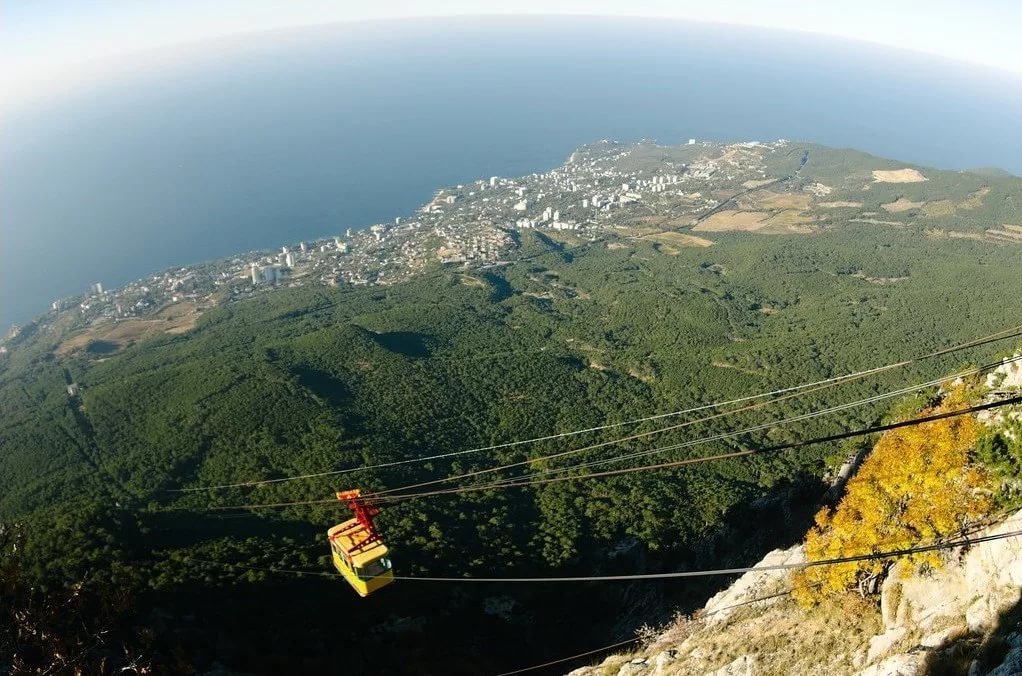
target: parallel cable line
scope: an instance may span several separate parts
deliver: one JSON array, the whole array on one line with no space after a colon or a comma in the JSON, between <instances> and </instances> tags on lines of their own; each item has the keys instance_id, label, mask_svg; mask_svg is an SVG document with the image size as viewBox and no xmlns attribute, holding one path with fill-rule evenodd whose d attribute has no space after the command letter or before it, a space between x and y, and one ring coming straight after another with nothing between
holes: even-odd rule
<instances>
[{"instance_id":1,"label":"parallel cable line","mask_svg":"<svg viewBox=\"0 0 1022 676\"><path fill-rule=\"evenodd\" d=\"M937 386L949 381L985 372L1002 365L1022 361L1022 355L1007 360L963 371L924 383L881 394L854 402L843 404L777 421L768 422L738 431L723 433L713 436L619 456L562 467L550 468L518 477L512 477L489 485L497 486L518 480L535 478L554 473L560 473L618 462L680 449L711 442L728 439L782 425L809 419L913 392L930 387ZM538 457L535 461L543 461L547 457Z\"/></svg>"},{"instance_id":2,"label":"parallel cable line","mask_svg":"<svg viewBox=\"0 0 1022 676\"><path fill-rule=\"evenodd\" d=\"M770 397L780 397L763 403L758 407L879 373L960 351L1015 337L1022 337L1022 325L1017 325L979 338L899 362L809 383L802 384L722 402L706 404L686 409L587 428L498 444L358 467L333 470L269 479L175 489L167 491L177 493L196 492L259 486L307 479L341 475L353 472L388 468L407 464L420 463L553 440L595 432L724 407ZM683 426L751 409L744 407L694 421L690 421ZM672 426L648 433L653 434L679 428ZM608 445L629 440L636 437L627 437L616 441L604 442Z\"/></svg>"},{"instance_id":3,"label":"parallel cable line","mask_svg":"<svg viewBox=\"0 0 1022 676\"><path fill-rule=\"evenodd\" d=\"M563 482L568 480L589 479L628 474L643 471L668 469L707 462L781 452L823 443L828 443L951 418L1010 405L1022 404L1022 395L1008 399L942 413L878 426L759 449L750 449L642 466L577 475L555 477L543 479L492 485L472 486L387 497L372 502L384 504L389 501L437 496L449 494L474 492L499 488L532 486Z\"/></svg>"},{"instance_id":4,"label":"parallel cable line","mask_svg":"<svg viewBox=\"0 0 1022 676\"><path fill-rule=\"evenodd\" d=\"M501 578L409 576L395 576L395 580L434 582L513 583L609 582L614 581L652 580L706 577L741 574L755 572L797 570L850 563L898 558L918 554L986 543L1022 535L1022 529L1006 532L884 551L797 563L772 564L761 566L714 569L660 573L625 575L546 577Z\"/></svg>"},{"instance_id":5,"label":"parallel cable line","mask_svg":"<svg viewBox=\"0 0 1022 676\"><path fill-rule=\"evenodd\" d=\"M906 365L913 362L907 361L813 383L804 384L720 403L713 403L679 411L595 427L502 444L366 466L272 479L194 488L176 489L170 492L189 492L206 491L229 488L249 487L351 473L357 471L366 471L414 463L420 463L475 453L552 440L629 425L716 408L720 408L738 403L786 393L791 393L763 403L731 410L675 425L600 443L574 450L569 453L595 449L682 428L737 413L751 410L837 385L848 381ZM415 488L430 484L417 484ZM509 465L502 468L519 465Z\"/></svg>"},{"instance_id":6,"label":"parallel cable line","mask_svg":"<svg viewBox=\"0 0 1022 676\"><path fill-rule=\"evenodd\" d=\"M922 417L881 425L759 449L751 449L648 465L570 476L563 476L511 483L488 484L372 498L372 502L382 504L442 495L473 492L503 488L534 486L572 480L589 479L628 474L642 471L666 469L726 459L773 453L801 448L822 443L828 443L931 422L1022 403L1022 395L1007 399ZM335 498L272 503L261 503L205 508L209 511L270 508L325 504L340 504Z\"/></svg>"},{"instance_id":7,"label":"parallel cable line","mask_svg":"<svg viewBox=\"0 0 1022 676\"><path fill-rule=\"evenodd\" d=\"M754 404L670 426L569 450L494 467L486 468L403 486L365 494L365 499L379 499L398 492L440 484L530 465L538 461L545 461L560 458L672 431L742 412L753 410L807 393L803 392L780 397L768 402ZM895 396L941 383L959 377L963 377L1022 359L1022 355L998 362L892 392L886 393L848 404L840 405L822 411L805 414L781 421L769 423L738 432L721 435L714 437L620 457L622 459L647 455L736 436L746 433L815 417ZM812 392L834 386L829 384L807 391Z\"/></svg>"},{"instance_id":8,"label":"parallel cable line","mask_svg":"<svg viewBox=\"0 0 1022 676\"><path fill-rule=\"evenodd\" d=\"M618 648L638 642L639 638L632 638L595 649L567 657L561 658L535 665L510 671L502 672L496 676L510 676L551 666L593 655L606 652Z\"/></svg>"},{"instance_id":9,"label":"parallel cable line","mask_svg":"<svg viewBox=\"0 0 1022 676\"><path fill-rule=\"evenodd\" d=\"M366 494L366 498L374 499L387 496L398 491L430 486L492 473L529 465L540 460L550 460L617 445L681 429L744 412L760 409L779 402L832 387L839 383L829 383L811 389L786 395L764 402L752 404L669 426L630 435L540 457L468 472Z\"/></svg>"},{"instance_id":10,"label":"parallel cable line","mask_svg":"<svg viewBox=\"0 0 1022 676\"><path fill-rule=\"evenodd\" d=\"M532 583L675 579L683 577L701 577L756 572L803 569L863 561L905 557L920 553L977 545L1022 535L1022 530L993 534L881 552L798 563L670 573L615 576L600 576L517 578L418 577L414 576L396 576L395 579L437 582L453 582ZM632 638L585 652L527 667L501 673L496 676L511 676L604 652L638 642L639 638ZM195 558L188 556L186 560L238 569L309 576L336 577L333 573L322 571L311 571L242 565ZM818 587L822 583L815 583L743 601L706 612L700 618L708 617L721 612L788 595L799 589Z\"/></svg>"},{"instance_id":11,"label":"parallel cable line","mask_svg":"<svg viewBox=\"0 0 1022 676\"><path fill-rule=\"evenodd\" d=\"M596 654L605 652L638 642L640 638L632 638L574 655L498 674L495 676L509 676L563 663ZM816 583L809 585L805 585L746 600L699 614L697 619L702 619L722 612L789 595L799 589L805 589L819 587L823 583ZM278 573L294 574L298 576L336 577L335 574L323 571L306 571L265 567L244 566L236 564L224 563L191 557L184 557L193 562L227 566L233 568Z\"/></svg>"},{"instance_id":12,"label":"parallel cable line","mask_svg":"<svg viewBox=\"0 0 1022 676\"><path fill-rule=\"evenodd\" d=\"M511 676L578 659L592 655L606 652L627 645L633 644L641 640L636 637L570 656L510 671L502 672L495 676ZM822 586L823 582L817 582L813 584L794 586L782 591L750 599L692 616L694 620L698 621L722 612L789 595L800 590L816 588Z\"/></svg>"},{"instance_id":13,"label":"parallel cable line","mask_svg":"<svg viewBox=\"0 0 1022 676\"><path fill-rule=\"evenodd\" d=\"M656 580L725 576L756 572L799 570L850 563L900 558L916 554L972 546L1022 536L1022 529L943 541L928 544L813 561L701 570L622 575L538 577L453 577L431 576L394 576L394 580L428 582L459 583L563 583ZM238 569L300 575L337 577L336 573L319 570L314 571L269 567L252 566L215 561L186 556L186 560Z\"/></svg>"},{"instance_id":14,"label":"parallel cable line","mask_svg":"<svg viewBox=\"0 0 1022 676\"><path fill-rule=\"evenodd\" d=\"M510 676L582 658L588 656L609 651L613 649L638 642L640 638L632 638L585 652L535 665L501 673L495 676ZM709 617L722 612L789 595L798 590L819 587L822 582L790 588L783 591L747 600L712 610L699 615L698 619Z\"/></svg>"}]
</instances>

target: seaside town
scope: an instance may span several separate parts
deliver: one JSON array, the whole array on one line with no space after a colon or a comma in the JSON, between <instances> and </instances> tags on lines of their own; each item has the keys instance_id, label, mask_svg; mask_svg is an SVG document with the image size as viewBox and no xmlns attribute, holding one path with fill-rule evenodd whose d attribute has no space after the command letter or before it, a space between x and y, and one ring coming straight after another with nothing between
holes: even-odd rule
<instances>
[{"instance_id":1,"label":"seaside town","mask_svg":"<svg viewBox=\"0 0 1022 676\"><path fill-rule=\"evenodd\" d=\"M276 289L304 285L385 285L397 283L433 265L480 268L515 261L523 231L539 231L555 242L576 244L629 235L636 225L655 223L666 228L690 228L697 218L721 206L727 192L775 182L767 176L767 159L787 142L716 144L691 140L679 146L660 146L647 141L632 145L605 141L581 147L558 168L517 178L493 177L438 190L415 214L359 230L349 229L331 238L285 245L274 251L263 251L167 270L110 290L97 281L83 295L55 300L49 313L32 322L38 328L63 317L65 329L154 316L175 304L186 302L200 310ZM21 329L14 327L0 343L0 355L4 354Z\"/></svg>"}]
</instances>

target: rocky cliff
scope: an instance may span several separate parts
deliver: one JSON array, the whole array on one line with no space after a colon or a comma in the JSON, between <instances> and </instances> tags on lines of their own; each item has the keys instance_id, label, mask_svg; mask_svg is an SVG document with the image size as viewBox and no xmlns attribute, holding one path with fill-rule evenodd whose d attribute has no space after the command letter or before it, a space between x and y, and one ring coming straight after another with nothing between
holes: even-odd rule
<instances>
[{"instance_id":1,"label":"rocky cliff","mask_svg":"<svg viewBox=\"0 0 1022 676\"><path fill-rule=\"evenodd\" d=\"M755 568L709 600L693 617L680 617L647 640L632 654L611 656L598 665L574 670L570 676L666 676L672 674L710 674L714 676L765 676L775 674L853 674L865 676L907 676L921 674L1022 674L1022 537L1010 537L944 551L939 567L891 566L876 598L863 599L852 593L807 610L795 603L790 594L795 584L793 570L769 570L779 564L796 564L806 561L803 546L770 552ZM992 397L1022 389L1022 366L1011 362L994 371L985 383ZM977 529L970 538L1022 531L1022 510L989 517L987 527ZM1018 410L987 417L983 422L992 426L1020 417Z\"/></svg>"},{"instance_id":2,"label":"rocky cliff","mask_svg":"<svg viewBox=\"0 0 1022 676\"><path fill-rule=\"evenodd\" d=\"M855 674L866 676L905 676L930 673L991 673L1000 675L1022 673L1022 633L1015 633L1013 614L1022 592L1022 538L1010 538L949 551L943 567L920 574L904 575L896 565L881 588L879 608L873 603L852 598L808 610L798 607L786 592L792 588L791 571L762 570L748 573L708 601L704 609L693 618L679 618L642 649L632 654L611 656L598 665L574 670L570 676L666 676L672 674L712 674L716 676L743 676L802 673ZM801 546L769 553L756 567L798 563L805 559ZM1022 510L980 533L991 534L1022 530Z\"/></svg>"}]
</instances>

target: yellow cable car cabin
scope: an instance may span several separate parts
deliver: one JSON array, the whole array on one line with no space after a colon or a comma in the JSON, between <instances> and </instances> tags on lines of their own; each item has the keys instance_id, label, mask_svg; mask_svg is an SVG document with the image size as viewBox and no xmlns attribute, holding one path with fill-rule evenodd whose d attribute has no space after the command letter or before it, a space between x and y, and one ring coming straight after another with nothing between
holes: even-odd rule
<instances>
[{"instance_id":1,"label":"yellow cable car cabin","mask_svg":"<svg viewBox=\"0 0 1022 676\"><path fill-rule=\"evenodd\" d=\"M364 597L394 581L392 566L388 556L388 549L375 529L372 520L379 510L359 499L360 491L356 489L337 493L338 500L347 501L355 513L355 517L333 527L327 531L333 562L338 571L360 596Z\"/></svg>"}]
</instances>

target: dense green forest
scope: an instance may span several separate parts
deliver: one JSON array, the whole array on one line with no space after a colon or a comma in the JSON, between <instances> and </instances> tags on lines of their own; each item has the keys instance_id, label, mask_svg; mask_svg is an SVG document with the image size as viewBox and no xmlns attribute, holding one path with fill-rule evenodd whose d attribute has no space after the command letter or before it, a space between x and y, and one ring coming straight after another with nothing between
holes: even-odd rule
<instances>
[{"instance_id":1,"label":"dense green forest","mask_svg":"<svg viewBox=\"0 0 1022 676\"><path fill-rule=\"evenodd\" d=\"M338 577L282 575L271 568L331 572L324 531L347 516L340 503L223 512L211 508L330 498L335 490L392 488L554 453L684 421L686 417L370 471L356 468L619 422L881 366L1022 323L1018 245L925 236L922 228L847 222L810 236L715 233L713 247L665 251L654 241L618 238L565 244L539 232L521 233L522 261L480 270L438 266L394 287L288 288L208 311L191 332L148 339L116 352L55 356L56 333L26 331L0 366L0 519L23 532L22 574L54 593L76 583L130 595L120 633L126 644L141 646L160 670L302 671L337 667L338 651L354 671L481 673L585 649L622 635L678 605L699 603L727 580L571 586L493 587L401 581L370 599L358 599ZM386 507L378 520L400 575L499 576L524 574L641 572L754 561L764 550L801 536L826 486L821 478L855 448L833 444L782 454L702 464L681 469L402 501ZM1015 346L1010 341L934 359L750 411L516 470L520 472L604 459L754 425L887 391L992 360ZM638 459L638 464L787 442L877 422L893 402L886 401L815 419ZM350 469L349 474L214 491L176 492L188 488ZM843 166L835 160L819 167L820 177L834 184ZM963 174L957 192L974 191L985 179ZM945 176L924 188L938 194L953 182ZM494 479L487 474L456 485Z\"/></svg>"}]
</instances>

